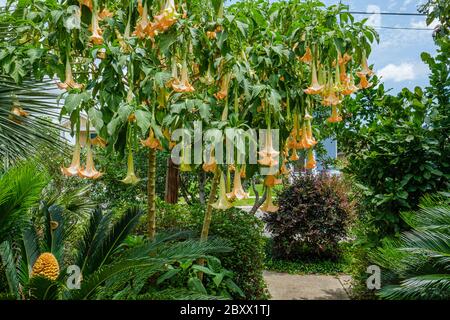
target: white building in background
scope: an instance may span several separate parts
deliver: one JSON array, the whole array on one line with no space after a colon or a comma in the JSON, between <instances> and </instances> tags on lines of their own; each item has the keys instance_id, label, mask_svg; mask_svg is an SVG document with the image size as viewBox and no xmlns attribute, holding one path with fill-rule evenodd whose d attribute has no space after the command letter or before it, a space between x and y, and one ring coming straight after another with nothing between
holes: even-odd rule
<instances>
[{"instance_id":1,"label":"white building in background","mask_svg":"<svg viewBox=\"0 0 450 320\"><path fill-rule=\"evenodd\" d=\"M82 114L80 116L80 140L81 146L85 145L88 134L90 135L90 139L96 138L97 134L95 130L92 126L89 129L89 133L88 133L86 129L87 118L86 115ZM75 135L73 136L72 137L70 133L71 129L71 124L70 120L65 120L62 124L63 127L67 129L68 130L62 133L63 137L69 144L74 145L76 141L76 139Z\"/></svg>"}]
</instances>

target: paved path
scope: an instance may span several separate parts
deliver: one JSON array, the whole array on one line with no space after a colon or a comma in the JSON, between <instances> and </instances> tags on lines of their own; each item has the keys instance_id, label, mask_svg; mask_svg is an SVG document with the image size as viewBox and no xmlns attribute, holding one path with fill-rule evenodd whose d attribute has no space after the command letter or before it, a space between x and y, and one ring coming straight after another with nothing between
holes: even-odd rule
<instances>
[{"instance_id":1,"label":"paved path","mask_svg":"<svg viewBox=\"0 0 450 320\"><path fill-rule=\"evenodd\" d=\"M264 273L264 277L273 300L348 300L349 298L347 292L350 279L348 276L309 275L293 275L285 273L281 273L266 271Z\"/></svg>"}]
</instances>

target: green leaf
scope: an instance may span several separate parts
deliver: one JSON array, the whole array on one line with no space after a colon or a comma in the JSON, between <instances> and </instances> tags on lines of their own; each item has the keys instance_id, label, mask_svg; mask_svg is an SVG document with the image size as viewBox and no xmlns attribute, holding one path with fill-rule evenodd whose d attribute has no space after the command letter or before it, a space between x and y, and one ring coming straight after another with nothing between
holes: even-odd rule
<instances>
[{"instance_id":1,"label":"green leaf","mask_svg":"<svg viewBox=\"0 0 450 320\"><path fill-rule=\"evenodd\" d=\"M88 114L90 120L92 124L95 128L98 133L100 132L104 125L104 123L102 117L103 117L102 112L93 107L89 109Z\"/></svg>"},{"instance_id":2,"label":"green leaf","mask_svg":"<svg viewBox=\"0 0 450 320\"><path fill-rule=\"evenodd\" d=\"M141 130L142 134L145 135L150 126L150 122L151 116L150 112L142 110L138 110L135 112L136 120L137 124Z\"/></svg>"},{"instance_id":3,"label":"green leaf","mask_svg":"<svg viewBox=\"0 0 450 320\"><path fill-rule=\"evenodd\" d=\"M205 294L207 294L207 292L205 288L199 278L195 277L191 277L188 281L188 286L191 290Z\"/></svg>"},{"instance_id":4,"label":"green leaf","mask_svg":"<svg viewBox=\"0 0 450 320\"><path fill-rule=\"evenodd\" d=\"M168 271L158 278L156 282L157 284L158 285L167 280L171 278L180 272L183 269L178 268L176 269L172 269Z\"/></svg>"},{"instance_id":5,"label":"green leaf","mask_svg":"<svg viewBox=\"0 0 450 320\"><path fill-rule=\"evenodd\" d=\"M90 97L90 93L87 91L80 93L70 93L65 99L64 109L68 113L66 114L70 114L75 110L84 102L85 102L89 101Z\"/></svg>"}]
</instances>

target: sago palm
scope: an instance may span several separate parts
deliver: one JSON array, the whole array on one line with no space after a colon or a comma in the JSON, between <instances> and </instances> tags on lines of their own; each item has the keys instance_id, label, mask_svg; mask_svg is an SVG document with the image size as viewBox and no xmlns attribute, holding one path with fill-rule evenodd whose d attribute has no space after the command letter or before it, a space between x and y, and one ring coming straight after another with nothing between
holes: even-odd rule
<instances>
[{"instance_id":1,"label":"sago palm","mask_svg":"<svg viewBox=\"0 0 450 320\"><path fill-rule=\"evenodd\" d=\"M371 257L372 262L382 267L382 287L378 294L385 299L450 299L450 194L443 193L437 196L423 198L419 211L414 213L405 213L401 216L411 226L412 230L404 233L398 241L386 241L383 246L374 253Z\"/></svg>"},{"instance_id":2,"label":"sago palm","mask_svg":"<svg viewBox=\"0 0 450 320\"><path fill-rule=\"evenodd\" d=\"M136 274L143 273L148 277L167 271L167 266L182 260L191 259L208 258L211 253L229 251L230 249L217 241L201 242L194 240L172 241L186 236L182 233L156 236L155 241L145 241L138 246L131 248L124 247L123 242L137 224L143 212L137 208L129 208L116 222L112 223L113 213L105 214L99 209L95 209L83 231L82 237L77 244L75 256L66 256L64 248L67 244L71 230L71 226L66 224L63 217L61 207L54 205L50 207L43 206L43 214L45 222L43 228L38 230L35 226L31 225L25 229L22 238L15 242L5 241L0 246L0 255L4 265L9 289L9 296L18 299L95 299L101 296L101 292L110 286L117 287L117 281L124 283L135 278ZM80 288L76 290L70 290L66 284L67 276L66 271L67 265L75 265L79 267L82 277ZM55 261L47 262L47 269L52 271L37 272L36 264L43 254L51 254ZM178 297L207 297L181 289L172 289L166 292L167 296Z\"/></svg>"}]
</instances>

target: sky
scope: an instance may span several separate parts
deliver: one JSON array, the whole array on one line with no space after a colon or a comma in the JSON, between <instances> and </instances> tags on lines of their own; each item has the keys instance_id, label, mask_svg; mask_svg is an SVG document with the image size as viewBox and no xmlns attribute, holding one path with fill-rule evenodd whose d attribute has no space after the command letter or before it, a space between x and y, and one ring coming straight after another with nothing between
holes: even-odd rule
<instances>
[{"instance_id":1,"label":"sky","mask_svg":"<svg viewBox=\"0 0 450 320\"><path fill-rule=\"evenodd\" d=\"M373 64L374 70L383 80L385 88L392 88L392 93L398 92L404 87L412 89L416 86L427 86L429 70L427 66L421 61L420 54L423 52L427 52L433 55L437 52L432 37L432 30L428 31L418 30L405 30L379 29L380 26L386 27L433 28L434 26L426 26L425 20L425 16L389 16L376 14L378 12L394 12L417 13L417 7L424 0L322 0L327 6L341 2L350 6L350 11L361 11L375 14L370 15L354 15L356 19L360 20L365 18L369 18L368 23L375 27L380 36L380 43L373 46L372 53L369 58L369 64ZM227 3L231 3L235 1L232 0Z\"/></svg>"}]
</instances>

